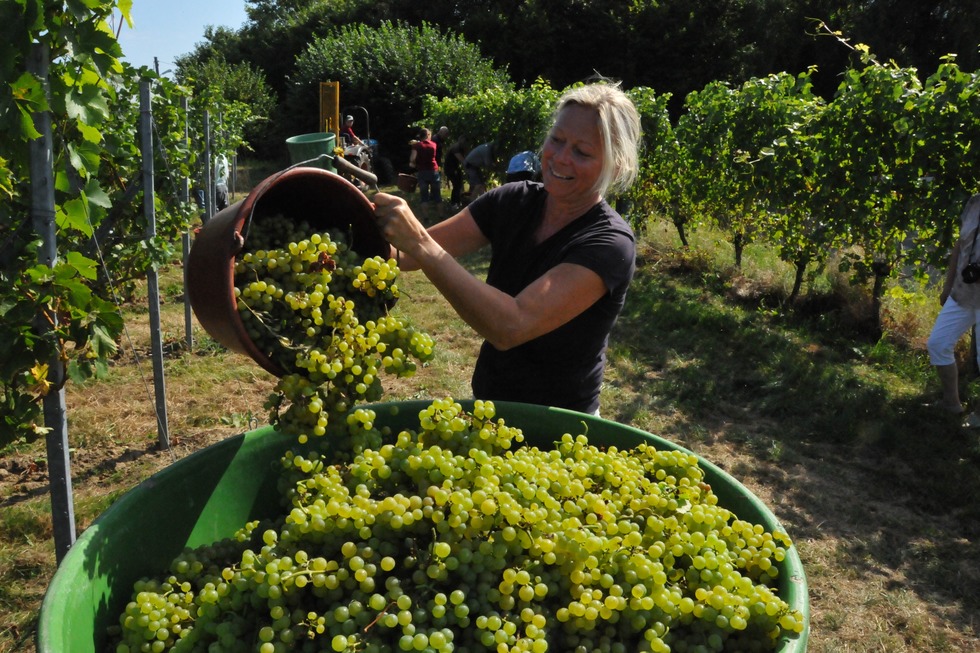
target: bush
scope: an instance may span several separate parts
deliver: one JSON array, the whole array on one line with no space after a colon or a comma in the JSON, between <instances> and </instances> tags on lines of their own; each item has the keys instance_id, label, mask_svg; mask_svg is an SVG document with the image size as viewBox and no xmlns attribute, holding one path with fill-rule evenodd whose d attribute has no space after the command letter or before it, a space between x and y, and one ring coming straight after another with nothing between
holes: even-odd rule
<instances>
[{"instance_id":1,"label":"bush","mask_svg":"<svg viewBox=\"0 0 980 653\"><path fill-rule=\"evenodd\" d=\"M317 126L319 113L319 83L327 81L340 81L341 107L362 106L369 110L371 137L378 139L387 152L404 151L404 161L408 159L408 142L414 135L413 125L422 114L422 98L427 95L439 97L474 94L491 88L508 89L512 86L505 71L495 69L490 61L483 58L478 48L457 35L445 33L428 24L412 27L385 22L376 28L360 25L345 26L321 38L316 38L297 60L293 82L286 99L284 115L291 115L291 125Z\"/></svg>"}]
</instances>

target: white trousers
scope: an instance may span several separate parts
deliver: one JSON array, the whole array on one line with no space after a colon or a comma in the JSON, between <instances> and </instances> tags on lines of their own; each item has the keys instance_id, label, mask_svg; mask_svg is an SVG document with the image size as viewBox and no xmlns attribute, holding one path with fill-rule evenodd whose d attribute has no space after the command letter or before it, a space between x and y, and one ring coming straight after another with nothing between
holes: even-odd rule
<instances>
[{"instance_id":1,"label":"white trousers","mask_svg":"<svg viewBox=\"0 0 980 653\"><path fill-rule=\"evenodd\" d=\"M975 325L980 321L980 309L976 309L960 306L952 297L948 297L936 319L927 342L931 365L940 366L955 364L954 350L960 338ZM980 365L980 353L978 353L978 365Z\"/></svg>"}]
</instances>

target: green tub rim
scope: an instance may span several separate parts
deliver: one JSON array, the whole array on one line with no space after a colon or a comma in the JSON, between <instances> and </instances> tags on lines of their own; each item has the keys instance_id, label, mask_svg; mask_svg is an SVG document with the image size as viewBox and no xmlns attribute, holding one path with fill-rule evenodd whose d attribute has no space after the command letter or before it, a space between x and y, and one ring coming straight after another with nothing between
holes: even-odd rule
<instances>
[{"instance_id":1,"label":"green tub rim","mask_svg":"<svg viewBox=\"0 0 980 653\"><path fill-rule=\"evenodd\" d=\"M251 518L266 516L276 509L275 476L271 473L255 484L255 473L265 464L274 470L283 451L299 448L293 439L265 426L232 437L197 451L156 473L126 493L81 533L54 575L41 604L35 640L37 653L103 653L108 629L128 602L133 584L140 576L158 574L161 567L148 568L150 559L160 559L165 566L185 547L211 543L231 534ZM510 402L494 402L499 417L523 430L527 446L546 446L566 432L580 433L584 422L591 443L628 448L645 441L659 448L682 450L696 456L721 504L743 519L761 524L768 530L785 530L773 512L737 479L688 448L631 426L569 410ZM808 643L810 614L806 576L795 544L780 565L779 596L804 616L804 632L783 638L775 650L779 653L805 653ZM365 405L377 412L376 426L393 422L402 428L433 400L421 399ZM165 511L171 509L169 529L180 532L183 542L167 542L153 531L161 526L154 511ZM91 560L98 553L115 553L117 549L135 554L143 567L105 555ZM184 512L174 511L172 502L165 501L164 490L189 499ZM214 508L230 495L240 503L234 510L212 515ZM538 436L528 428L543 419L558 435ZM228 484L242 478L253 483L246 492L232 491L221 483L227 479ZM203 471L225 462L221 478L206 477ZM92 608L84 616L67 609L78 604ZM127 534L138 539L138 551L125 546ZM112 588L126 588L125 595L111 596ZM467 409L472 408L473 400L456 400ZM211 488L206 498L196 491ZM214 518L201 523L202 513ZM91 548L94 556L85 556Z\"/></svg>"}]
</instances>

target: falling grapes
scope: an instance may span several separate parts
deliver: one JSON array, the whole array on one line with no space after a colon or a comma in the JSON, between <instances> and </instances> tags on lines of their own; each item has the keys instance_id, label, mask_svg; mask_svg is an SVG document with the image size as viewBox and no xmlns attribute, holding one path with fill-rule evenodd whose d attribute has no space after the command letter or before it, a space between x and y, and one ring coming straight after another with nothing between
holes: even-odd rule
<instances>
[{"instance_id":1,"label":"falling grapes","mask_svg":"<svg viewBox=\"0 0 980 653\"><path fill-rule=\"evenodd\" d=\"M267 402L271 423L303 444L312 436L324 436L355 403L380 400L382 393L381 375L412 376L418 363L430 361L433 355L433 339L387 311L398 298L396 261L376 256L365 259L347 246L345 237L338 231L311 234L307 225L276 216L256 222L248 238L249 247L235 263L235 292L240 317L252 342L284 371Z\"/></svg>"},{"instance_id":2,"label":"falling grapes","mask_svg":"<svg viewBox=\"0 0 980 653\"><path fill-rule=\"evenodd\" d=\"M271 520L248 522L231 538L182 552L159 577L136 581L130 601L109 633L111 653L345 653L532 653L774 651L783 639L803 632L806 620L774 591L790 542L786 534L746 522L719 505L694 454L642 445L628 451L592 446L585 434L564 434L551 450L523 445L524 433L497 417L493 402L475 401L469 412L451 398L435 400L418 414L418 427L397 431L375 425L376 411L357 405L382 398L381 373L407 377L432 356L433 340L387 312L398 296L396 261L356 257L341 233L316 233L286 220L267 220L248 239L263 244L244 253L236 263L235 282L240 315L255 343L285 371L269 399L272 421L280 431L294 435L299 445L281 458L278 480L284 510Z\"/></svg>"}]
</instances>

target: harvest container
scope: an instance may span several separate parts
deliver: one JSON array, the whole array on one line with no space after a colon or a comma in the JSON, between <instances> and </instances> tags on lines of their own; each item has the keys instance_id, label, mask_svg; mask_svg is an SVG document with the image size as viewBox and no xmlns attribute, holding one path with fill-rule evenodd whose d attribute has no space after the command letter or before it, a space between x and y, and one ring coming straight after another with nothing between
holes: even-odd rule
<instances>
[{"instance_id":1,"label":"harvest container","mask_svg":"<svg viewBox=\"0 0 980 653\"><path fill-rule=\"evenodd\" d=\"M377 255L387 256L389 248L375 222L371 202L353 184L336 174L316 167L290 167L261 181L243 200L218 212L197 233L187 260L186 281L188 297L198 321L215 340L230 350L247 355L272 375L281 376L284 371L254 344L247 332L238 311L234 293L234 273L235 257L245 245L252 222L280 214L297 221L306 220L314 230L338 229L350 234L351 248L366 258Z\"/></svg>"},{"instance_id":2,"label":"harvest container","mask_svg":"<svg viewBox=\"0 0 980 653\"><path fill-rule=\"evenodd\" d=\"M293 136L285 139L291 162L295 164L310 162L310 165L319 167L326 170L335 171L332 158L337 136L329 132L320 132ZM321 155L330 155L324 158L317 158Z\"/></svg>"},{"instance_id":3,"label":"harvest container","mask_svg":"<svg viewBox=\"0 0 980 653\"><path fill-rule=\"evenodd\" d=\"M279 457L296 442L267 426L229 439L175 462L123 496L82 533L57 570L42 602L37 631L37 653L104 653L107 639L106 632L130 599L134 582L143 576L159 575L185 546L207 545L231 534L250 520L279 515L275 486ZM591 444L628 448L644 441L660 448L684 449L666 440L626 425L571 411L519 403L495 402L498 416L523 429L527 444L546 448L566 432L579 433L585 427ZM769 531L781 528L774 514L739 482L715 465L697 457L721 505L733 511L738 517L762 525ZM792 546L780 566L779 596L805 616L806 629L798 636L783 639L776 650L780 653L804 653L808 637L809 609L806 577L796 549ZM419 400L376 404L376 426L390 425L395 429L418 428L418 413L430 402ZM461 401L470 410L473 402Z\"/></svg>"}]
</instances>

